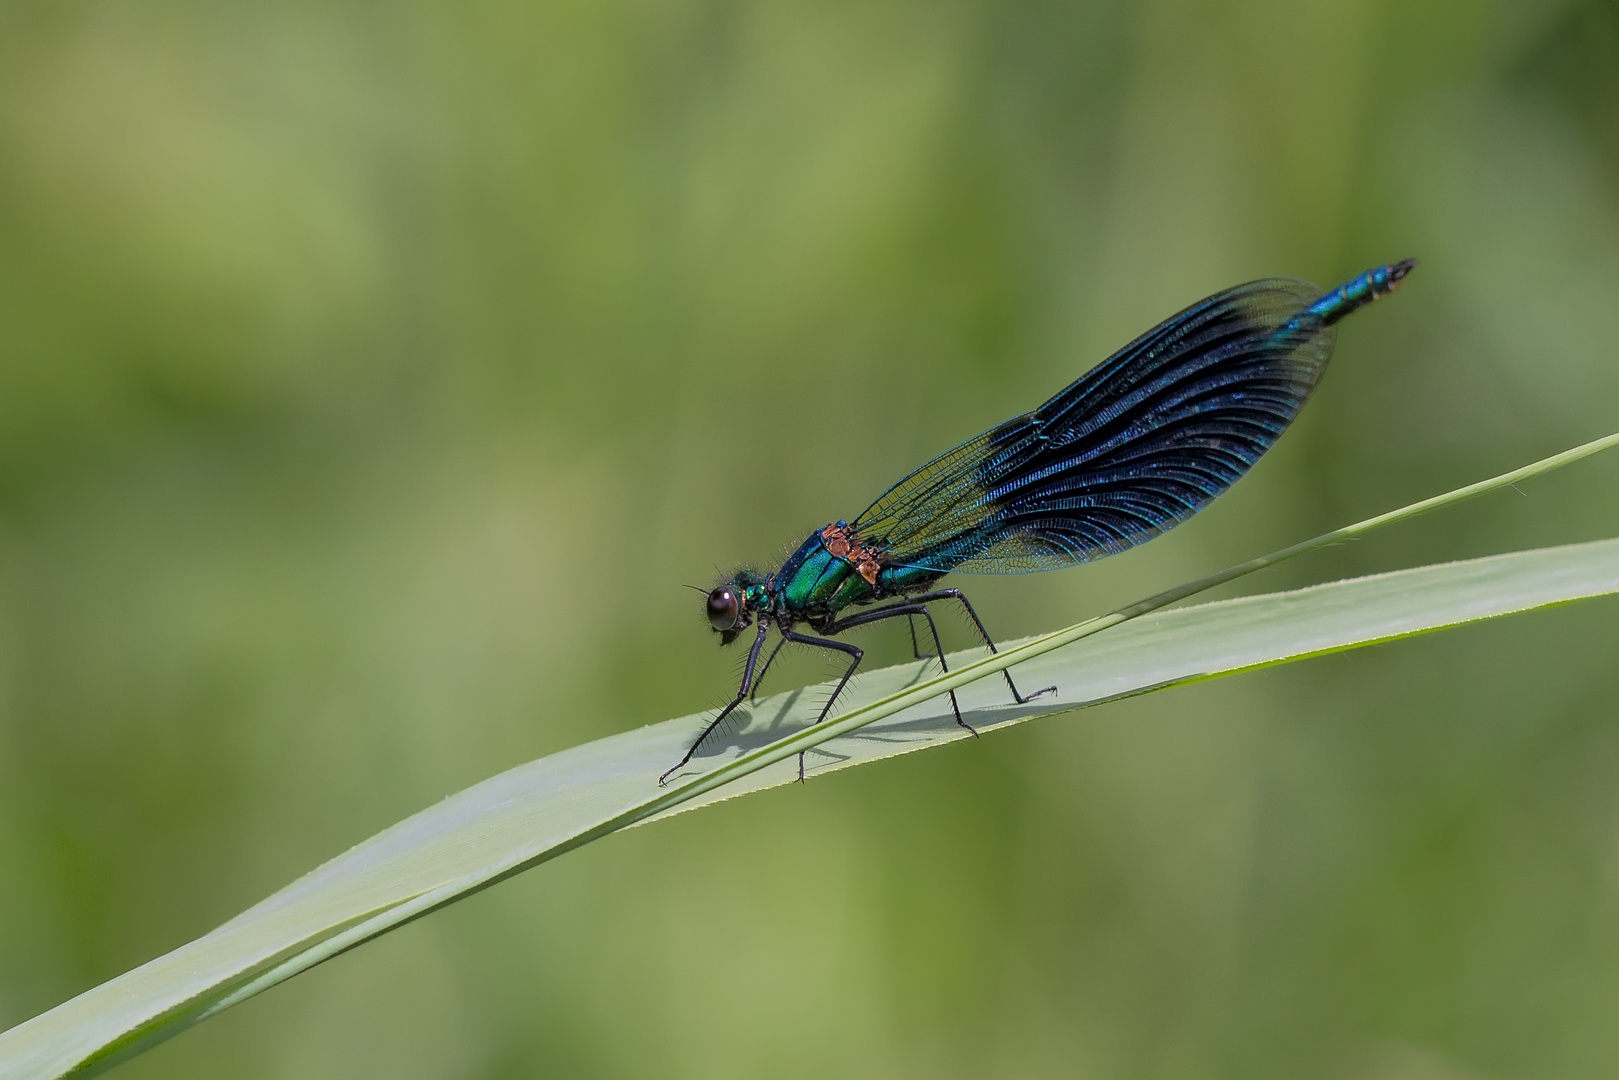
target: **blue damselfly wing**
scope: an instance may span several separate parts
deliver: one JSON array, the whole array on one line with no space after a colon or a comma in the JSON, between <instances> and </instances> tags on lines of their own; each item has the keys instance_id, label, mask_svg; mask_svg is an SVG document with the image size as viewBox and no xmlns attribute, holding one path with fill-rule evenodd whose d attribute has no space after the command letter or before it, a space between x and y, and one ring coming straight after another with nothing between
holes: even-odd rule
<instances>
[{"instance_id":1,"label":"blue damselfly wing","mask_svg":"<svg viewBox=\"0 0 1619 1080\"><path fill-rule=\"evenodd\" d=\"M1024 573L1086 562L1136 546L1188 518L1238 480L1287 428L1319 381L1333 350L1337 310L1311 314L1321 291L1304 281L1268 278L1222 291L1175 315L1105 360L1040 406L940 455L893 486L853 523L853 530L882 552L885 565L972 574Z\"/></svg>"}]
</instances>

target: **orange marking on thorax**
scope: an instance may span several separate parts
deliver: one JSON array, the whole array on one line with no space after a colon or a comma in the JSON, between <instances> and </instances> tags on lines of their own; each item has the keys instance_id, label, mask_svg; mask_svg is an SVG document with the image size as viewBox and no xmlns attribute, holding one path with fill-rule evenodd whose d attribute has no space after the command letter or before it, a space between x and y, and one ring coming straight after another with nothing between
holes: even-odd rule
<instances>
[{"instance_id":1,"label":"orange marking on thorax","mask_svg":"<svg viewBox=\"0 0 1619 1080\"><path fill-rule=\"evenodd\" d=\"M849 527L830 524L823 529L821 535L823 544L830 554L851 564L868 584L875 585L881 567L878 561L879 553L876 549L868 547L857 537Z\"/></svg>"}]
</instances>

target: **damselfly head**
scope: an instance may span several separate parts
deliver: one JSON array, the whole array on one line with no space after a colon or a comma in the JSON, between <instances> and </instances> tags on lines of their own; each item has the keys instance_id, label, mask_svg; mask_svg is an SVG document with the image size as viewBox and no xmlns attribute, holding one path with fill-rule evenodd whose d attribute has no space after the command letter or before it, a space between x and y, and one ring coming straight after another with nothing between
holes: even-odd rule
<instances>
[{"instance_id":1,"label":"damselfly head","mask_svg":"<svg viewBox=\"0 0 1619 1080\"><path fill-rule=\"evenodd\" d=\"M721 645L728 645L753 622L757 612L768 604L768 590L765 580L755 572L743 569L735 571L714 587L705 597L705 613L713 630L721 635Z\"/></svg>"},{"instance_id":2,"label":"damselfly head","mask_svg":"<svg viewBox=\"0 0 1619 1080\"><path fill-rule=\"evenodd\" d=\"M713 589L707 596L706 608L708 620L715 631L723 633L737 629L743 612L742 599L737 590L729 583L724 583Z\"/></svg>"}]
</instances>

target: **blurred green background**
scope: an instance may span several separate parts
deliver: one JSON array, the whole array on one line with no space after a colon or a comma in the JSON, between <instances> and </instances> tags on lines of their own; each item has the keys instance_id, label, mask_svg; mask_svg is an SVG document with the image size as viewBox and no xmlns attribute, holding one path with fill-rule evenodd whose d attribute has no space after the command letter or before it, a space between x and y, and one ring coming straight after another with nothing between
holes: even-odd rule
<instances>
[{"instance_id":1,"label":"blurred green background","mask_svg":"<svg viewBox=\"0 0 1619 1080\"><path fill-rule=\"evenodd\" d=\"M693 592L721 566L769 560L934 454L1042 398L1161 317L1238 280L1289 273L1330 285L1376 262L1422 257L1404 291L1344 325L1336 362L1300 423L1231 495L1174 535L1094 568L971 585L991 630L1006 637L1049 629L1237 560L1619 428L1619 5L1612 0L1315 4L1173 0L870 2L81 3L10 0L0 6L0 1027L9 1026L209 929L355 841L486 775L582 741L718 704L732 689L738 655L716 649ZM315 970L122 1067L134 1077L1542 1077L1612 1076L1619 1056L1619 605L1605 601L1158 695L726 805L595 844ZM1255 588L1619 533L1619 461L1604 460L1305 561ZM880 663L908 653L902 630L863 636Z\"/></svg>"}]
</instances>

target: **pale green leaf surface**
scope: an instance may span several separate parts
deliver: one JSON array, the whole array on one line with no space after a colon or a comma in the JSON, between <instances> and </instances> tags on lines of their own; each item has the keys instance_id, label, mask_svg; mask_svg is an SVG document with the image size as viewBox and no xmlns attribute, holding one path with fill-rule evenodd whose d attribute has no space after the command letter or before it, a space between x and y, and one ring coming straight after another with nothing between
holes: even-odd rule
<instances>
[{"instance_id":1,"label":"pale green leaf surface","mask_svg":"<svg viewBox=\"0 0 1619 1080\"><path fill-rule=\"evenodd\" d=\"M444 800L346 852L214 931L0 1035L0 1077L57 1076L81 1067L102 1067L353 945L546 859L624 826L795 780L797 767L789 756L706 792L678 777L669 789L659 789L655 779L681 753L707 716L698 714L614 736L520 766ZM1014 673L1025 689L1056 683L1061 693L1016 707L998 676L961 685L957 694L971 724L985 732L1028 719L1188 682L1579 599L1619 592L1619 539L1448 564L1149 614L1020 663ZM968 737L955 724L945 697L934 695L809 752L811 775ZM694 762L686 775L712 775L718 763L756 754L806 724L824 698L824 686L768 697L744 718L744 725ZM844 717L907 688L939 692L926 664L914 663L865 674L839 706ZM982 657L981 653L952 656L953 669Z\"/></svg>"}]
</instances>

